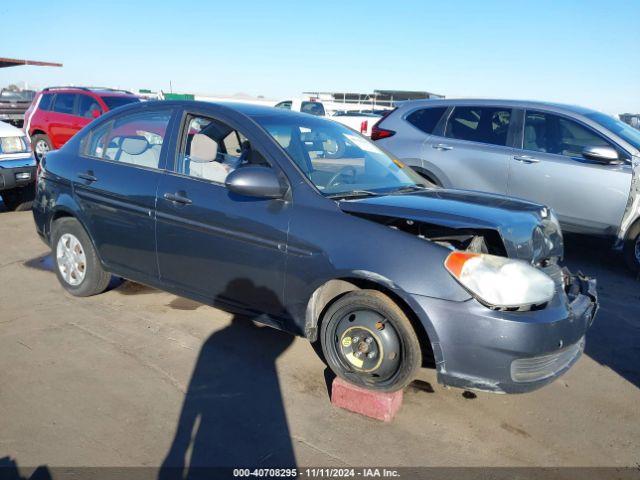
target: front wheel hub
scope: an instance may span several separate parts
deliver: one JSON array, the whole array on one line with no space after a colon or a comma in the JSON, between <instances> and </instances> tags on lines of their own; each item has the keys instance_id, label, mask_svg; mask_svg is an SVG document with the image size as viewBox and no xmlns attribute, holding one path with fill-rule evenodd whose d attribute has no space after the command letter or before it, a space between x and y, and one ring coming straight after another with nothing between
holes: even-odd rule
<instances>
[{"instance_id":1,"label":"front wheel hub","mask_svg":"<svg viewBox=\"0 0 640 480\"><path fill-rule=\"evenodd\" d=\"M366 310L357 310L346 314L339 320L336 331L336 338L339 355L343 361L353 371L368 374L377 379L382 380L391 376L398 370L401 358L401 344L398 334L382 315L377 312ZM379 328L383 324L386 328Z\"/></svg>"}]
</instances>

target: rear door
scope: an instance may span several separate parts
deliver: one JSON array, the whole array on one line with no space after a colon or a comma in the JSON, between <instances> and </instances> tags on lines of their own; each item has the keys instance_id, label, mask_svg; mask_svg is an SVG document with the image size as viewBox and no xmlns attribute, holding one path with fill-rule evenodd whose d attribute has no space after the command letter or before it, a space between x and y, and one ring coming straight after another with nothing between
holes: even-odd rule
<instances>
[{"instance_id":1,"label":"rear door","mask_svg":"<svg viewBox=\"0 0 640 480\"><path fill-rule=\"evenodd\" d=\"M93 240L101 258L110 270L127 278L142 281L149 279L152 283L158 276L155 235L155 202L157 186L166 160L167 137L172 119L173 109L160 107L145 109L123 114L96 127L83 139L81 147L82 159L77 168L74 190Z\"/></svg>"},{"instance_id":2,"label":"rear door","mask_svg":"<svg viewBox=\"0 0 640 480\"><path fill-rule=\"evenodd\" d=\"M503 194L507 193L508 163L510 159L513 130L511 119L512 111L511 107L477 106L455 106L450 111L442 131L429 137L423 146L422 154L427 170L430 163L434 165L443 173L442 183L447 187Z\"/></svg>"},{"instance_id":3,"label":"rear door","mask_svg":"<svg viewBox=\"0 0 640 480\"><path fill-rule=\"evenodd\" d=\"M550 206L555 210L564 228L573 231L600 234L615 234L623 215L629 195L631 180L631 166L628 161L620 165L602 164L585 158L580 154L586 146L610 146L618 150L623 159L626 154L622 149L588 126L569 117L545 111L527 110L524 114L521 149L511 158L511 171L509 183L509 194Z\"/></svg>"},{"instance_id":4,"label":"rear door","mask_svg":"<svg viewBox=\"0 0 640 480\"><path fill-rule=\"evenodd\" d=\"M75 112L75 106L78 95L72 93L64 93L60 92L55 95L52 108L48 115L49 119L48 125L49 135L55 149L61 148L80 128L79 120Z\"/></svg>"},{"instance_id":5,"label":"rear door","mask_svg":"<svg viewBox=\"0 0 640 480\"><path fill-rule=\"evenodd\" d=\"M253 198L232 193L223 185L229 171L249 165L259 165L277 168L267 161L257 140L227 118L197 113L186 112L177 147L174 151L173 171L163 176L158 189L157 219L158 260L162 282L170 288L188 293L211 303L220 303L266 313L278 318L282 313L287 234L291 204L280 200ZM192 144L198 147L191 151Z\"/></svg>"}]
</instances>

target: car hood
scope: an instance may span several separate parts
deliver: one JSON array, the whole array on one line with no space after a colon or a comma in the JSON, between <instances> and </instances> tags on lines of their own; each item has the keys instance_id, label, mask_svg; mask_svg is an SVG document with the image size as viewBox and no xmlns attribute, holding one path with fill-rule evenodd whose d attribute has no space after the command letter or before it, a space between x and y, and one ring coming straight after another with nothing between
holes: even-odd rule
<instances>
[{"instance_id":1,"label":"car hood","mask_svg":"<svg viewBox=\"0 0 640 480\"><path fill-rule=\"evenodd\" d=\"M563 251L562 235L556 219L548 207L526 201L499 195L487 194L479 192L448 189L435 189L422 192L407 194L396 194L339 201L339 207L345 212L365 216L377 216L408 219L419 222L456 229L494 230L498 232L509 257L522 259L536 264L545 258L562 257Z\"/></svg>"},{"instance_id":2,"label":"car hood","mask_svg":"<svg viewBox=\"0 0 640 480\"><path fill-rule=\"evenodd\" d=\"M0 137L19 136L23 136L26 134L22 130L7 123L0 121Z\"/></svg>"}]
</instances>

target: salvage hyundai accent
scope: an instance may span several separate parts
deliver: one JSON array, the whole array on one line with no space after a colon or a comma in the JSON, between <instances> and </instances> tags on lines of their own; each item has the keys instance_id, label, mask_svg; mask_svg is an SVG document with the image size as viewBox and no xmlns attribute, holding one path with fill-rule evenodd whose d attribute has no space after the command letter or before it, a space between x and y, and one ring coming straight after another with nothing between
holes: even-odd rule
<instances>
[{"instance_id":1,"label":"salvage hyundai accent","mask_svg":"<svg viewBox=\"0 0 640 480\"><path fill-rule=\"evenodd\" d=\"M440 383L499 392L523 392L542 386L565 372L579 357L597 306L594 280L572 274L557 264L563 254L562 234L552 211L540 205L496 195L430 188L410 169L349 128L311 115L249 105L220 105L185 101L136 103L105 114L78 133L59 151L49 152L41 163L33 212L38 232L51 248L62 287L75 296L89 296L106 290L112 274L255 317L263 322L318 342L331 369L345 380L370 389L393 391L408 385L422 365L435 365Z\"/></svg>"}]
</instances>

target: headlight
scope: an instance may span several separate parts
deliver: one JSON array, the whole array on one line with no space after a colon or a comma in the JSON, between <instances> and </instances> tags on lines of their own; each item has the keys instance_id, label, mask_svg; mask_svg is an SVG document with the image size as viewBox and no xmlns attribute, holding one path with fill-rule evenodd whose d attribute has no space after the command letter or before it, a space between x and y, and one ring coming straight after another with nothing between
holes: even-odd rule
<instances>
[{"instance_id":1,"label":"headlight","mask_svg":"<svg viewBox=\"0 0 640 480\"><path fill-rule=\"evenodd\" d=\"M555 291L555 284L549 276L523 261L498 256L458 251L453 251L445 261L445 267L458 281L484 304L493 307L512 309L543 304L551 300Z\"/></svg>"}]
</instances>

